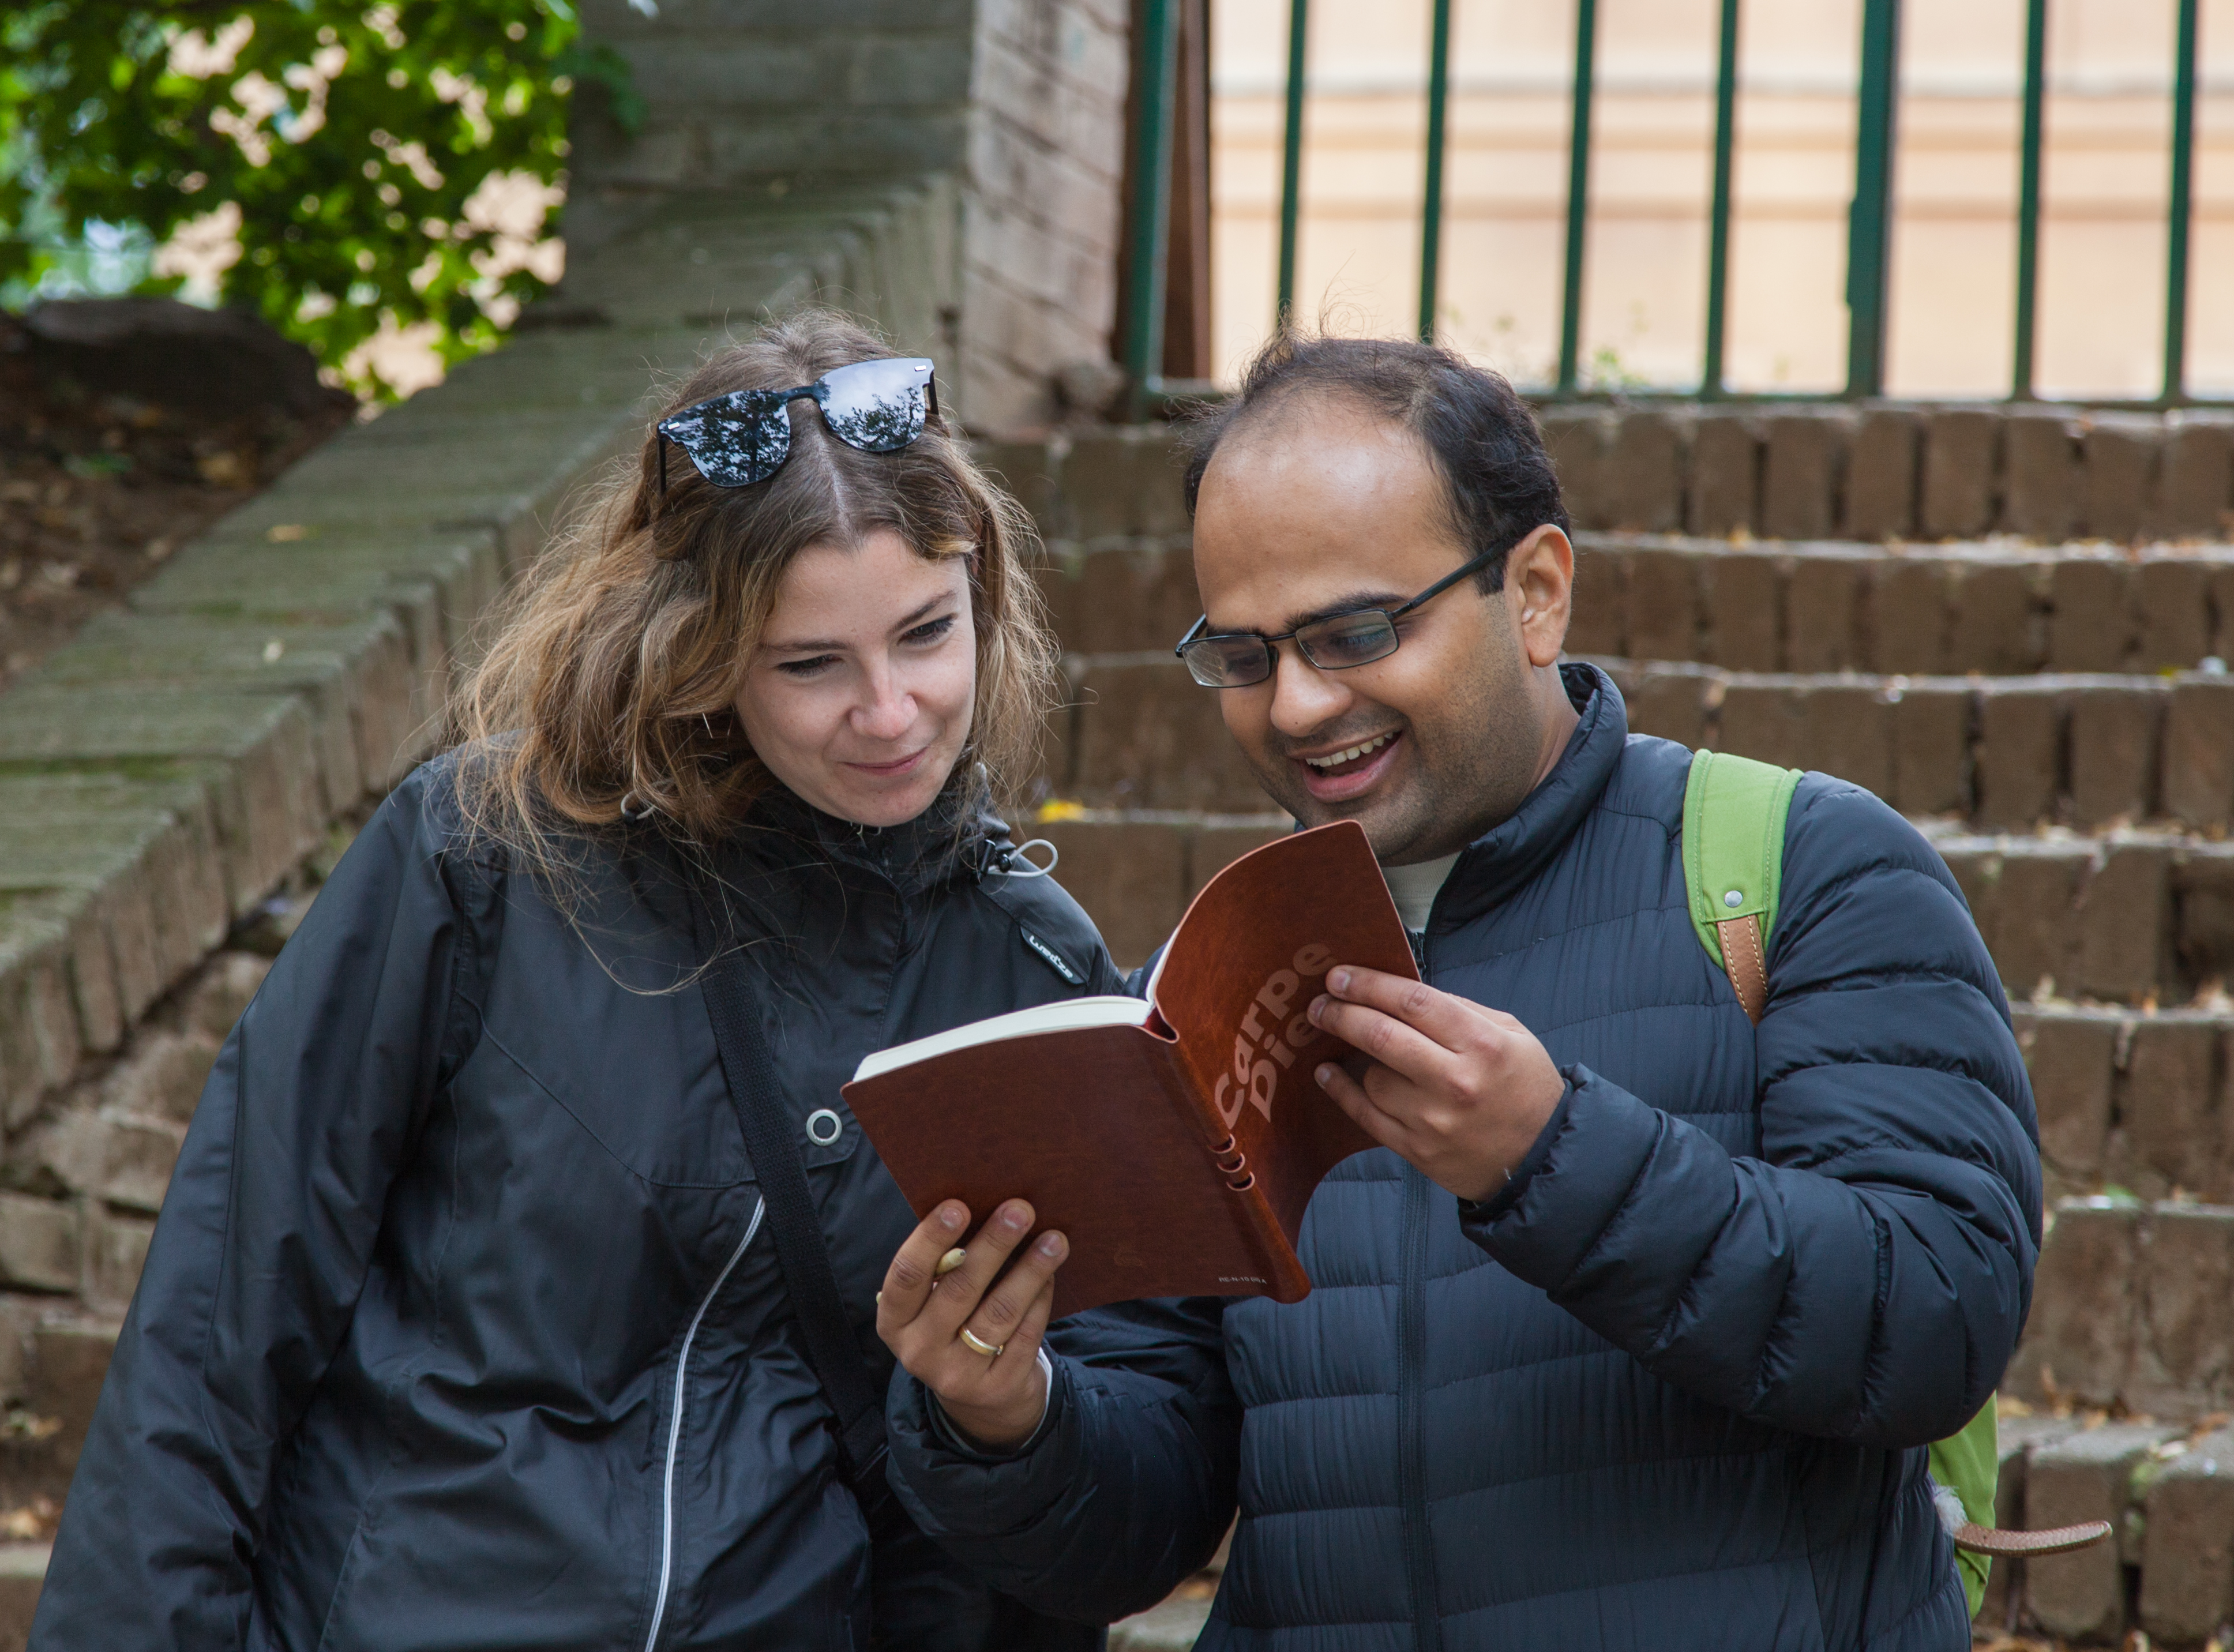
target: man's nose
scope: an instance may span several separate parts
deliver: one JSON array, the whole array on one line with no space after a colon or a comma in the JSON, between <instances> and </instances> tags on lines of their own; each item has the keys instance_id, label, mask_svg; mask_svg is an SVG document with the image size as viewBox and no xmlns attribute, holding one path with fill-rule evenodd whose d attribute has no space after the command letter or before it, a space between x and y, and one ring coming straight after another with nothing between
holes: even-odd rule
<instances>
[{"instance_id":1,"label":"man's nose","mask_svg":"<svg viewBox=\"0 0 2234 1652\"><path fill-rule=\"evenodd\" d=\"M1300 738L1322 727L1347 707L1353 695L1334 675L1319 669L1304 658L1292 638L1275 646L1271 722L1279 732L1291 738Z\"/></svg>"}]
</instances>

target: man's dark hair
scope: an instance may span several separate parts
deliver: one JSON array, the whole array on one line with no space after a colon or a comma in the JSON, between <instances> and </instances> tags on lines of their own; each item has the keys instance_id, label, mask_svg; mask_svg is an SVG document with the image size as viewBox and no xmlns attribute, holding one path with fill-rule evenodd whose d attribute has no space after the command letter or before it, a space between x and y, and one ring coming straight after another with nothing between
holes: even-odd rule
<instances>
[{"instance_id":1,"label":"man's dark hair","mask_svg":"<svg viewBox=\"0 0 2234 1652\"><path fill-rule=\"evenodd\" d=\"M1296 395L1312 392L1351 399L1414 433L1426 447L1444 484L1451 532L1469 555L1508 552L1535 528L1546 523L1571 531L1554 469L1531 410L1506 378L1440 346L1415 340L1310 336L1284 330L1250 362L1237 395L1209 411L1198 424L1184 485L1191 519L1204 474L1219 443L1239 426ZM1505 565L1502 555L1480 576L1484 591L1501 589Z\"/></svg>"}]
</instances>

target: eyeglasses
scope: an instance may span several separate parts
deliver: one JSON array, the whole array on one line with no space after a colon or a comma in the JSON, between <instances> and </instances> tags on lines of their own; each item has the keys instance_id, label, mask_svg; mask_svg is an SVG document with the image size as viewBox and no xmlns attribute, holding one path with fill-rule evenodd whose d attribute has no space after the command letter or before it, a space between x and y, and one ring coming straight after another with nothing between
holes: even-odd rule
<instances>
[{"instance_id":1,"label":"eyeglasses","mask_svg":"<svg viewBox=\"0 0 2234 1652\"><path fill-rule=\"evenodd\" d=\"M1395 652L1401 642L1395 622L1506 553L1500 551L1479 555L1394 610L1374 607L1347 611L1313 620L1290 632L1272 637L1252 633L1205 634L1208 617L1199 618L1174 650L1199 685L1218 689L1250 686L1267 680L1275 669L1275 644L1292 638L1309 663L1322 670L1345 669L1382 659Z\"/></svg>"},{"instance_id":2,"label":"eyeglasses","mask_svg":"<svg viewBox=\"0 0 2234 1652\"><path fill-rule=\"evenodd\" d=\"M686 408L658 422L660 493L666 493L666 443L681 446L707 481L728 488L765 481L781 468L791 454L791 424L787 410L792 401L812 398L820 408L826 427L835 438L860 451L882 454L900 451L921 436L928 415L938 413L933 362L925 358L884 358L857 362L834 369L811 385L781 390L746 389L726 393Z\"/></svg>"}]
</instances>

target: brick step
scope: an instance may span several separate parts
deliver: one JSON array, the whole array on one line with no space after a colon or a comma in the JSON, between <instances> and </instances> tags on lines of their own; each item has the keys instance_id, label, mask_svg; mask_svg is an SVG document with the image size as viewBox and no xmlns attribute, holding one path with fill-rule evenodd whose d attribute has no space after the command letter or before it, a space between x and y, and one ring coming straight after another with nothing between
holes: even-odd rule
<instances>
[{"instance_id":1,"label":"brick step","mask_svg":"<svg viewBox=\"0 0 2234 1652\"><path fill-rule=\"evenodd\" d=\"M0 1652L22 1652L28 1646L31 1624L49 1562L50 1547L44 1543L0 1543Z\"/></svg>"},{"instance_id":2,"label":"brick step","mask_svg":"<svg viewBox=\"0 0 2234 1652\"><path fill-rule=\"evenodd\" d=\"M1976 836L1926 822L1927 834L1956 874L2013 999L2083 1000L2139 1006L2183 1004L2234 976L2234 843L2135 831L2089 836ZM1079 817L1032 828L1055 843L1063 857L1061 880L1100 922L1114 953L1129 965L1139 963L1171 931L1194 891L1228 861L1290 829L1284 814L1205 816L1179 813L1087 811Z\"/></svg>"},{"instance_id":3,"label":"brick step","mask_svg":"<svg viewBox=\"0 0 2234 1652\"><path fill-rule=\"evenodd\" d=\"M2092 413L2060 405L1789 405L1779 409L1711 405L1552 404L1538 409L1548 445L1577 526L1728 534L1740 529L1777 538L1966 538L1996 531L2051 541L2082 536L2128 543L2141 536L2224 535L2228 528L2234 427L2221 415Z\"/></svg>"},{"instance_id":4,"label":"brick step","mask_svg":"<svg viewBox=\"0 0 2234 1652\"><path fill-rule=\"evenodd\" d=\"M1939 823L1925 822L1926 833L1954 871L2012 998L2073 998L2142 1005L2185 1003L2234 976L2234 844L2160 833L2116 831L2098 835L1980 836L1945 830Z\"/></svg>"},{"instance_id":5,"label":"brick step","mask_svg":"<svg viewBox=\"0 0 2234 1652\"><path fill-rule=\"evenodd\" d=\"M2113 1525L2110 1542L2066 1555L1996 1563L1977 1624L1989 1631L2013 1624L2072 1643L2115 1645L2129 1629L2138 1628L2159 1644L2196 1647L2221 1625L2234 1605L2234 1569L2229 1569L2227 1533L2234 1514L2234 1433L2206 1421L2108 1420L2100 1411L2074 1414L2067 1407L2028 1412L2004 1388L1996 1521L2003 1526L2041 1529L2100 1519Z\"/></svg>"},{"instance_id":6,"label":"brick step","mask_svg":"<svg viewBox=\"0 0 2234 1652\"><path fill-rule=\"evenodd\" d=\"M1600 660L1624 689L1632 729L1791 766L1819 769L1864 786L1911 817L1954 816L1983 831L2027 830L2052 822L2082 830L2155 819L2205 833L2223 833L2234 819L2234 676L2213 672L1943 677L1734 673L1706 667Z\"/></svg>"},{"instance_id":7,"label":"brick step","mask_svg":"<svg viewBox=\"0 0 2234 1652\"><path fill-rule=\"evenodd\" d=\"M1578 532L1577 591L1569 646L1575 653L1709 664L1744 671L1930 676L1951 673L2136 672L2194 669L2207 658L2234 659L2234 545L2159 546L2135 552L2098 544L1882 545L1832 542L1772 542ZM1167 651L1201 612L1185 532L1051 543L1041 580L1065 647L1078 653Z\"/></svg>"},{"instance_id":8,"label":"brick step","mask_svg":"<svg viewBox=\"0 0 2234 1652\"><path fill-rule=\"evenodd\" d=\"M2025 1334L2003 1383L2003 1393L2033 1405L2103 1407L2175 1422L2234 1412L2234 1317L2226 1306L2234 1290L2234 1206L2183 1200L2152 1200L2113 1192L2054 1200L2035 1275L2034 1302Z\"/></svg>"},{"instance_id":9,"label":"brick step","mask_svg":"<svg viewBox=\"0 0 2234 1652\"><path fill-rule=\"evenodd\" d=\"M1584 533L1580 535L1571 651L1713 664L1734 670L1814 673L1858 671L1910 676L2182 670L2234 654L2234 545L2159 546L2135 552L2102 545L1862 545L1825 542L1785 544Z\"/></svg>"},{"instance_id":10,"label":"brick step","mask_svg":"<svg viewBox=\"0 0 2234 1652\"><path fill-rule=\"evenodd\" d=\"M2234 675L2196 672L2159 676L2067 675L1985 678L1730 673L1705 666L1599 659L1624 690L1632 729L1785 764L1821 769L1863 785L1912 817L1954 816L1983 831L2024 830L2054 822L2081 829L2154 819L2218 834L2234 822ZM1167 654L1073 656L1074 705L1051 732L1045 775L1053 793L1097 806L1249 813L1264 807L1263 793L1225 732L1215 691L1202 689Z\"/></svg>"},{"instance_id":11,"label":"brick step","mask_svg":"<svg viewBox=\"0 0 2234 1652\"><path fill-rule=\"evenodd\" d=\"M2212 1007L2158 1011L2077 1005L2066 1002L2012 1003L2012 1016L2034 1087L2040 1123L2041 1156L2052 1193L2079 1193L2113 1185L2146 1198L2190 1197L2234 1203L2234 1135L2222 1126L2231 1054L2234 1054L2234 1011L2220 1000Z\"/></svg>"},{"instance_id":12,"label":"brick step","mask_svg":"<svg viewBox=\"0 0 2234 1652\"><path fill-rule=\"evenodd\" d=\"M2062 406L1791 404L1776 410L1712 404L1626 406L1587 402L1544 405L1538 416L1577 528L1858 542L1967 539L1997 532L2047 543L2227 537L2234 526L2234 421L2221 409L2186 409L2159 415L2090 412ZM1049 540L1184 531L1184 426L1071 428L1035 438L975 443L977 456L1020 496Z\"/></svg>"},{"instance_id":13,"label":"brick step","mask_svg":"<svg viewBox=\"0 0 2234 1652\"><path fill-rule=\"evenodd\" d=\"M32 1333L22 1376L23 1399L0 1437L0 1507L18 1508L42 1498L59 1505L68 1492L114 1347L118 1326L111 1322L72 1318L39 1325Z\"/></svg>"}]
</instances>

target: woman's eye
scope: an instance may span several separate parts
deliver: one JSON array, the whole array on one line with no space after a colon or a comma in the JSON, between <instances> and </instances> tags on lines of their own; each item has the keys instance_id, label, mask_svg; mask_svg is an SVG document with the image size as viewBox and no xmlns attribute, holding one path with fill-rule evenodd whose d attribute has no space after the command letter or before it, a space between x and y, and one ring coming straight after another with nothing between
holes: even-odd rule
<instances>
[{"instance_id":1,"label":"woman's eye","mask_svg":"<svg viewBox=\"0 0 2234 1652\"><path fill-rule=\"evenodd\" d=\"M800 678L811 677L820 674L834 662L836 656L826 655L800 660L779 662L776 669L785 674Z\"/></svg>"},{"instance_id":2,"label":"woman's eye","mask_svg":"<svg viewBox=\"0 0 2234 1652\"><path fill-rule=\"evenodd\" d=\"M956 616L948 615L914 628L903 635L903 641L914 643L928 643L944 639L954 627Z\"/></svg>"}]
</instances>

